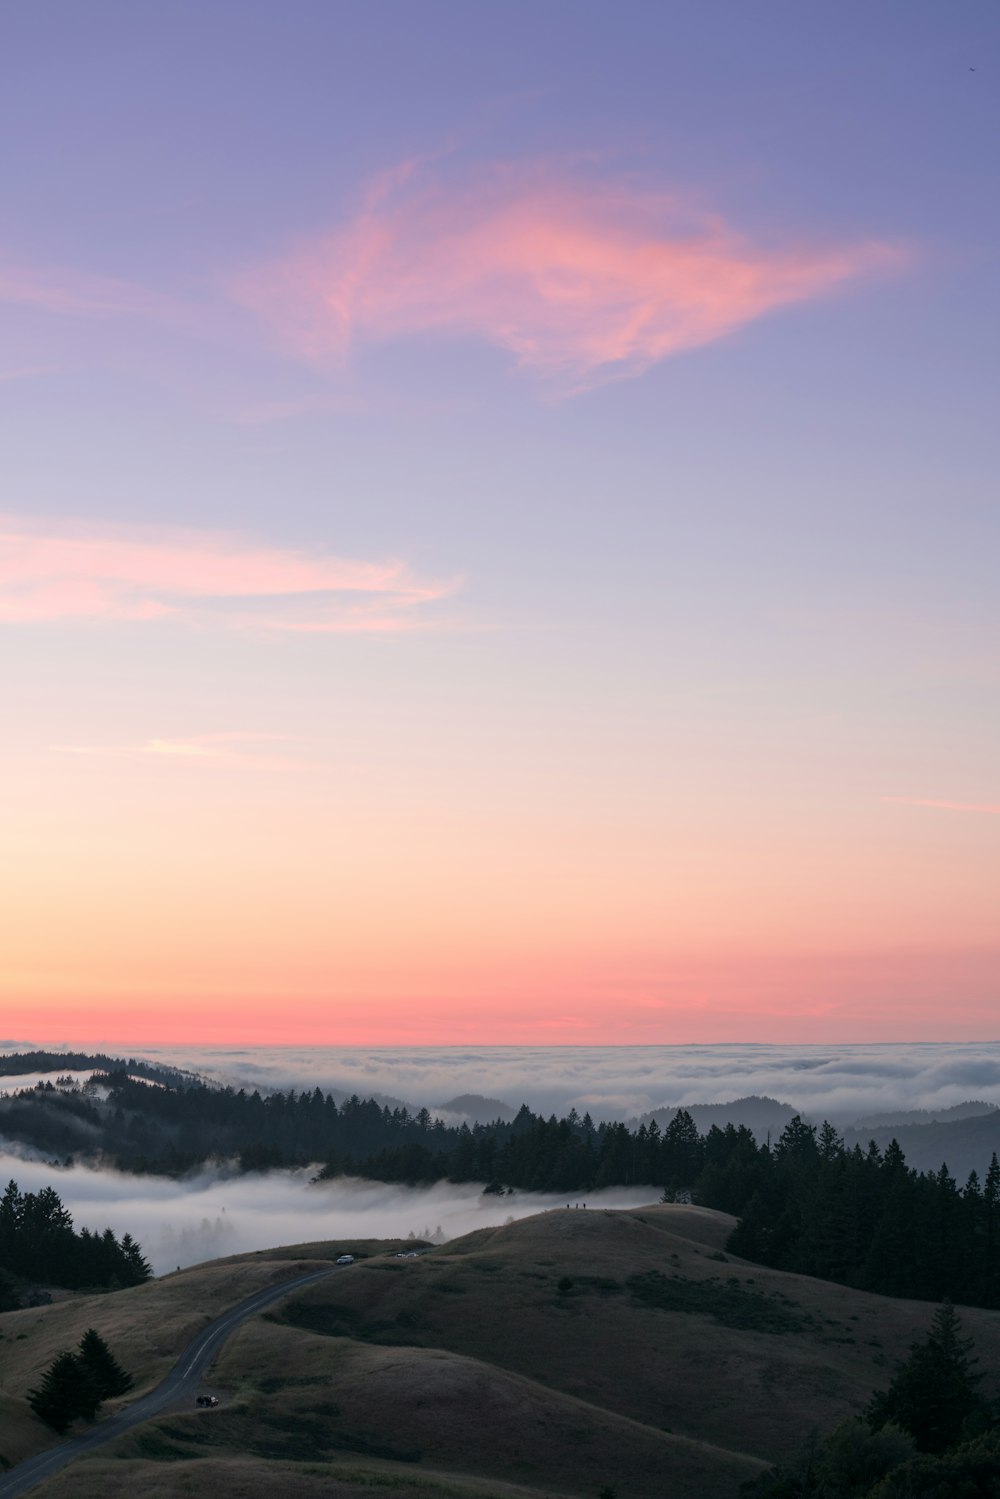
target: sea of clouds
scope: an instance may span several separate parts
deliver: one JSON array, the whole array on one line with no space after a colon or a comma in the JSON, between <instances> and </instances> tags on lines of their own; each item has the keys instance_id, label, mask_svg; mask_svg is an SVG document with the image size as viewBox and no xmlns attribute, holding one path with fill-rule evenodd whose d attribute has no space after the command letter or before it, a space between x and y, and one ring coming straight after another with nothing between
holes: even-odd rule
<instances>
[{"instance_id":1,"label":"sea of clouds","mask_svg":"<svg viewBox=\"0 0 1000 1499\"><path fill-rule=\"evenodd\" d=\"M655 1108L696 1103L718 1103L753 1094L775 1097L814 1118L845 1125L862 1115L898 1108L945 1108L972 1098L1000 1103L1000 1042L809 1046L735 1045L712 1046L407 1048L145 1049L142 1056L178 1065L218 1081L261 1088L321 1088L339 1095L375 1096L433 1108L465 1093L482 1095L546 1114L589 1111L595 1120L633 1117Z\"/></svg>"}]
</instances>

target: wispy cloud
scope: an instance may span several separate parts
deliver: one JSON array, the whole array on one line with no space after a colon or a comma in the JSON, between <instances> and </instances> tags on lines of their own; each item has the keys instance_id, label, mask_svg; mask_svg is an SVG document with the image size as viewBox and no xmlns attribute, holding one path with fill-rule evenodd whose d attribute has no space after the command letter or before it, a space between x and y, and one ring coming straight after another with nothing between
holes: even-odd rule
<instances>
[{"instance_id":1,"label":"wispy cloud","mask_svg":"<svg viewBox=\"0 0 1000 1499\"><path fill-rule=\"evenodd\" d=\"M821 295L854 276L901 263L902 251L879 241L837 246L753 245L719 217L691 208L676 196L620 184L572 178L547 166L486 168L470 180L434 184L417 164L407 164L373 184L354 218L328 236L304 245L286 258L245 273L232 288L237 298L267 318L291 347L308 358L344 360L354 345L425 333L482 338L511 352L520 365L566 392L641 372L662 359L718 339L776 308Z\"/></svg>"},{"instance_id":2,"label":"wispy cloud","mask_svg":"<svg viewBox=\"0 0 1000 1499\"><path fill-rule=\"evenodd\" d=\"M254 544L240 537L188 531L143 531L87 525L49 528L18 519L0 518L0 624L68 620L145 621L168 618L196 623L297 632L390 632L416 628L422 623L416 611L453 593L456 583L418 578L402 561L365 562Z\"/></svg>"},{"instance_id":3,"label":"wispy cloud","mask_svg":"<svg viewBox=\"0 0 1000 1499\"><path fill-rule=\"evenodd\" d=\"M882 802L945 810L1000 815L1000 803L975 803L941 799L911 797L907 796L882 796Z\"/></svg>"},{"instance_id":4,"label":"wispy cloud","mask_svg":"<svg viewBox=\"0 0 1000 1499\"><path fill-rule=\"evenodd\" d=\"M160 316L175 310L170 300L161 294L120 278L82 271L73 268L31 266L0 259L0 302L29 307L56 314L82 316L117 314L128 315Z\"/></svg>"},{"instance_id":5,"label":"wispy cloud","mask_svg":"<svg viewBox=\"0 0 1000 1499\"><path fill-rule=\"evenodd\" d=\"M30 365L7 367L0 367L0 383L9 383L40 378L51 375L61 373L61 367L54 364L36 364Z\"/></svg>"},{"instance_id":6,"label":"wispy cloud","mask_svg":"<svg viewBox=\"0 0 1000 1499\"><path fill-rule=\"evenodd\" d=\"M312 762L275 751L273 745L289 743L289 736L254 732L231 731L178 738L153 738L136 744L91 744L51 746L52 752L77 756L107 758L146 759L177 766L259 769L306 769Z\"/></svg>"}]
</instances>

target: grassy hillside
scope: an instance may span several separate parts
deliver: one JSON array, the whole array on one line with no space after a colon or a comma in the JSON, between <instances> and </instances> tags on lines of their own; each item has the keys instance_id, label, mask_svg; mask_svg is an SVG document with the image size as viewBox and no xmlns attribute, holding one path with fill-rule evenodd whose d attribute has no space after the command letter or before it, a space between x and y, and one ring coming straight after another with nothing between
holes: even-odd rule
<instances>
[{"instance_id":1,"label":"grassy hillside","mask_svg":"<svg viewBox=\"0 0 1000 1499\"><path fill-rule=\"evenodd\" d=\"M175 1499L179 1496L219 1495L229 1499L374 1499L468 1499L575 1499L565 1491L534 1488L440 1472L422 1466L419 1471L401 1471L398 1465L368 1461L299 1462L263 1461L251 1457L231 1456L169 1460L93 1459L79 1464L36 1490L41 1499L108 1499L108 1495L135 1494L145 1499Z\"/></svg>"},{"instance_id":2,"label":"grassy hillside","mask_svg":"<svg viewBox=\"0 0 1000 1499\"><path fill-rule=\"evenodd\" d=\"M80 1499L133 1488L151 1496L217 1491L236 1496L380 1493L506 1499L595 1499L606 1485L624 1499L734 1499L741 1481L859 1409L929 1323L932 1307L873 1296L727 1258L721 1248L732 1222L722 1215L693 1207L659 1206L630 1212L562 1210L476 1233L410 1261L377 1254L245 1325L227 1346L212 1374L212 1388L227 1393L218 1411L184 1410L130 1433L38 1491ZM92 1322L146 1383L164 1371L172 1351L215 1311L273 1277L341 1246L300 1246L289 1260L260 1255L213 1263L128 1292L0 1317L3 1431L9 1411L16 1440L29 1451L35 1424L11 1396L49 1357ZM1000 1313L962 1312L988 1374L1000 1377ZM11 1328L31 1328L19 1342Z\"/></svg>"},{"instance_id":3,"label":"grassy hillside","mask_svg":"<svg viewBox=\"0 0 1000 1499\"><path fill-rule=\"evenodd\" d=\"M534 1379L548 1387L660 1430L770 1461L796 1450L814 1428L826 1430L862 1405L929 1322L931 1308L925 1303L894 1301L721 1256L731 1220L705 1209L661 1205L636 1212L559 1211L471 1235L418 1260L378 1263L292 1298L280 1315L294 1326L372 1344L443 1348ZM987 1366L1000 1372L1000 1314L972 1310L964 1317Z\"/></svg>"},{"instance_id":4,"label":"grassy hillside","mask_svg":"<svg viewBox=\"0 0 1000 1499\"><path fill-rule=\"evenodd\" d=\"M0 1314L0 1466L18 1461L54 1443L53 1431L35 1418L24 1398L59 1351L76 1345L87 1328L94 1327L108 1340L121 1364L132 1374L136 1386L125 1399L129 1401L163 1379L186 1343L223 1310L259 1289L320 1266L344 1250L360 1253L385 1250L384 1241L316 1246L234 1257L189 1268L136 1287L112 1293L78 1296L66 1294L52 1305Z\"/></svg>"}]
</instances>

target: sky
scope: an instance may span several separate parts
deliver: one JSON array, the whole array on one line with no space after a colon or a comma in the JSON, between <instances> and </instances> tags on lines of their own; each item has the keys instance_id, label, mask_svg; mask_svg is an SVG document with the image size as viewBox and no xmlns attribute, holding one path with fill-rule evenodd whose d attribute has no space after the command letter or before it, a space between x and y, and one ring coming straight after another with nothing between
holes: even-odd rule
<instances>
[{"instance_id":1,"label":"sky","mask_svg":"<svg viewBox=\"0 0 1000 1499\"><path fill-rule=\"evenodd\" d=\"M735 3L352 3L38 1L7 8L0 72L0 1027L38 1042L359 1047L974 1041L998 1035L1000 824L1000 511L995 500L1000 19L992 0L745 6Z\"/></svg>"}]
</instances>

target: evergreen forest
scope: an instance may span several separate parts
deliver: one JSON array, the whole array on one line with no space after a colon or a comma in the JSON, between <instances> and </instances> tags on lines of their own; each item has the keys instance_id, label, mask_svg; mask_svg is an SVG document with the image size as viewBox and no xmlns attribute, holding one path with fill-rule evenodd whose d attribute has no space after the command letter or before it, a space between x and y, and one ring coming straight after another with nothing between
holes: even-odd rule
<instances>
[{"instance_id":1,"label":"evergreen forest","mask_svg":"<svg viewBox=\"0 0 1000 1499\"><path fill-rule=\"evenodd\" d=\"M729 1250L753 1261L893 1296L1000 1307L1000 1168L995 1154L985 1171L958 1183L945 1166L922 1174L908 1167L898 1143L847 1146L833 1125L814 1126L795 1116L775 1141L759 1142L746 1126L713 1126L703 1135L683 1108L665 1125L593 1121L588 1114L544 1118L523 1106L512 1120L450 1125L423 1109L414 1112L354 1096L339 1103L320 1090L263 1094L175 1078L152 1086L122 1069L99 1077L100 1089L39 1087L0 1099L0 1134L70 1161L78 1156L132 1172L179 1176L216 1161L247 1172L319 1166L319 1181L351 1175L391 1183L481 1183L487 1192L533 1191L577 1198L606 1186L651 1186L666 1200L688 1200L738 1217ZM115 1249L107 1237L81 1236L77 1263L98 1260L104 1242L115 1264ZM71 1270L60 1263L60 1274L78 1276L74 1284L94 1284L97 1270ZM46 1251L58 1257L69 1240L56 1237ZM0 1227L0 1265L11 1260Z\"/></svg>"},{"instance_id":2,"label":"evergreen forest","mask_svg":"<svg viewBox=\"0 0 1000 1499\"><path fill-rule=\"evenodd\" d=\"M76 1289L114 1289L141 1283L152 1274L138 1243L126 1232L120 1241L109 1227L102 1233L73 1229L72 1217L53 1188L47 1186L36 1193L20 1191L16 1182L10 1181L0 1200L0 1312L20 1305L17 1281Z\"/></svg>"}]
</instances>

